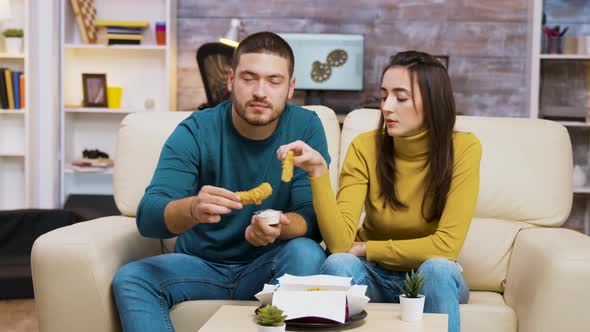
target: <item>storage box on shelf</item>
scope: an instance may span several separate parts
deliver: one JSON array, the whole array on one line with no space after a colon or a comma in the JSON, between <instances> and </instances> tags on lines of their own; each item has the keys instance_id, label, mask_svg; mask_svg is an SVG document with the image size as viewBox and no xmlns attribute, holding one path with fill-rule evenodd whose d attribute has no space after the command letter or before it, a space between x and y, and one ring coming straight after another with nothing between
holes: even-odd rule
<instances>
[{"instance_id":1,"label":"storage box on shelf","mask_svg":"<svg viewBox=\"0 0 590 332\"><path fill-rule=\"evenodd\" d=\"M128 113L150 111L176 111L176 0L146 0L142 1L122 0L95 0L96 19L106 21L115 21L122 25L131 22L147 22L147 27L137 28L140 44L109 45L105 38L106 30L98 32L99 38L96 44L84 43L70 0L61 0L62 18L62 35L61 84L62 88L61 105L62 128L61 133L61 205L65 202L69 194L112 194L112 168L97 169L87 171L71 166L71 162L81 158L83 149L97 149L108 154L116 164L116 135L121 121ZM121 87L121 99L120 108L93 107L84 107L82 73L97 73L106 74L107 86ZM166 26L166 44L160 46L156 41L156 22L163 22Z\"/></svg>"}]
</instances>

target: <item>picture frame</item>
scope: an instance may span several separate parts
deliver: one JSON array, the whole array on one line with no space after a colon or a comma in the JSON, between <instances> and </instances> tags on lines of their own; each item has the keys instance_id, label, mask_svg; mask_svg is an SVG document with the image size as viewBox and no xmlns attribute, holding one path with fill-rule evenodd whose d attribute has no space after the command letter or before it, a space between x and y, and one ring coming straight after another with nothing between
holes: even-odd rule
<instances>
[{"instance_id":1,"label":"picture frame","mask_svg":"<svg viewBox=\"0 0 590 332\"><path fill-rule=\"evenodd\" d=\"M82 74L83 92L83 103L84 107L108 107L107 85L106 74L84 73Z\"/></svg>"}]
</instances>

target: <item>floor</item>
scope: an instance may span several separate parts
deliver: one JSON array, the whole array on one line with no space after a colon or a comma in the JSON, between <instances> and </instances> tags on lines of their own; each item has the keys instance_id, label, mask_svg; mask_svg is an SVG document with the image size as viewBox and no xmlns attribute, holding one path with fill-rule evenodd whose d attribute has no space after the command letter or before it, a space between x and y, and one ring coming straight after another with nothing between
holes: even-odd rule
<instances>
[{"instance_id":1,"label":"floor","mask_svg":"<svg viewBox=\"0 0 590 332\"><path fill-rule=\"evenodd\" d=\"M32 299L20 299L18 300L4 300L0 301L0 327L3 332L36 332L39 330L38 323L35 311L34 300Z\"/></svg>"}]
</instances>

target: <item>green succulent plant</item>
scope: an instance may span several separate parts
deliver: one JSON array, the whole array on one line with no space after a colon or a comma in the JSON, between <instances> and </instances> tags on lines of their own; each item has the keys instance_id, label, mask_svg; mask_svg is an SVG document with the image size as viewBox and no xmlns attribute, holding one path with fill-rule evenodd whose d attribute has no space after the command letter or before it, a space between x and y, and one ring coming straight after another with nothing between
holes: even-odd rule
<instances>
[{"instance_id":1,"label":"green succulent plant","mask_svg":"<svg viewBox=\"0 0 590 332\"><path fill-rule=\"evenodd\" d=\"M406 297L411 298L418 298L421 290L424 284L424 277L419 273L415 273L412 269L411 274L406 273L403 287L398 284L395 280L394 283Z\"/></svg>"},{"instance_id":2,"label":"green succulent plant","mask_svg":"<svg viewBox=\"0 0 590 332\"><path fill-rule=\"evenodd\" d=\"M2 33L4 37L18 37L22 38L24 34L22 29L7 29L2 32Z\"/></svg>"},{"instance_id":3,"label":"green succulent plant","mask_svg":"<svg viewBox=\"0 0 590 332\"><path fill-rule=\"evenodd\" d=\"M283 315L283 311L275 306L270 305L266 305L259 309L257 315L256 324L263 326L281 326L285 324L286 315Z\"/></svg>"}]
</instances>

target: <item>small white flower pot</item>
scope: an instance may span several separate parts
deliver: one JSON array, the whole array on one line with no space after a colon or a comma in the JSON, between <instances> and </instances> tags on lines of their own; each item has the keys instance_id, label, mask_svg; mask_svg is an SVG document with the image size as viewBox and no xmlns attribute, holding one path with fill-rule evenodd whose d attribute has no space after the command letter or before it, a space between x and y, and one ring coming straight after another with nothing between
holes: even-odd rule
<instances>
[{"instance_id":1,"label":"small white flower pot","mask_svg":"<svg viewBox=\"0 0 590 332\"><path fill-rule=\"evenodd\" d=\"M23 38L17 37L5 37L5 47L6 53L14 54L18 54L22 52Z\"/></svg>"},{"instance_id":2,"label":"small white flower pot","mask_svg":"<svg viewBox=\"0 0 590 332\"><path fill-rule=\"evenodd\" d=\"M257 325L258 329L257 331L260 332L284 332L286 329L286 324L281 325L283 326L267 326Z\"/></svg>"},{"instance_id":3,"label":"small white flower pot","mask_svg":"<svg viewBox=\"0 0 590 332\"><path fill-rule=\"evenodd\" d=\"M409 298L404 295L400 295L401 313L401 320L408 322L419 321L423 319L423 315L425 296L420 294L418 298Z\"/></svg>"}]
</instances>

